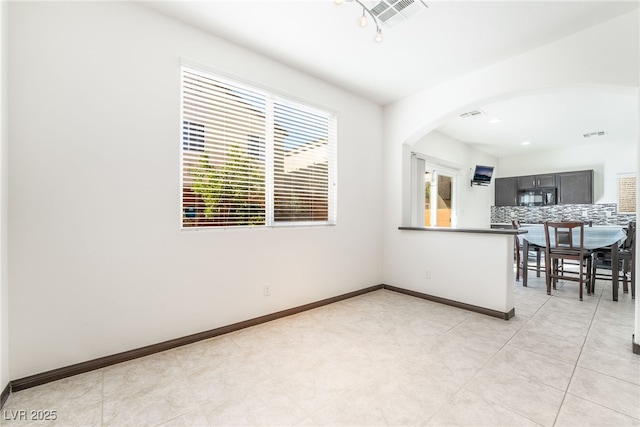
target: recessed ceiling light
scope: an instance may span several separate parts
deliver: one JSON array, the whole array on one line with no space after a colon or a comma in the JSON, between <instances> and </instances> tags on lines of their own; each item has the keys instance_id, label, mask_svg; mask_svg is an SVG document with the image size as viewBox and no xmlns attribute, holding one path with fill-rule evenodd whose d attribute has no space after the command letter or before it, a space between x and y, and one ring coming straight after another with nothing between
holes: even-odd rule
<instances>
[{"instance_id":1,"label":"recessed ceiling light","mask_svg":"<svg viewBox=\"0 0 640 427\"><path fill-rule=\"evenodd\" d=\"M529 145L532 143L529 141L524 141L520 144L524 146L525 145Z\"/></svg>"},{"instance_id":2,"label":"recessed ceiling light","mask_svg":"<svg viewBox=\"0 0 640 427\"><path fill-rule=\"evenodd\" d=\"M502 122L500 121L502 120L498 118L495 118L491 119L489 123L494 124Z\"/></svg>"}]
</instances>

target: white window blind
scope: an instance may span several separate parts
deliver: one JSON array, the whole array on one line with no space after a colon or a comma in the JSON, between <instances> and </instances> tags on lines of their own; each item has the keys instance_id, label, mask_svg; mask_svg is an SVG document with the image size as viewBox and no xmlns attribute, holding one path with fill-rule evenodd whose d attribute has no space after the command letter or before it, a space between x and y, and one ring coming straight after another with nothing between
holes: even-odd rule
<instances>
[{"instance_id":1,"label":"white window blind","mask_svg":"<svg viewBox=\"0 0 640 427\"><path fill-rule=\"evenodd\" d=\"M210 227L251 226L289 224L334 224L336 219L336 119L334 115L284 98L194 69L183 67L182 74L182 227Z\"/></svg>"}]
</instances>

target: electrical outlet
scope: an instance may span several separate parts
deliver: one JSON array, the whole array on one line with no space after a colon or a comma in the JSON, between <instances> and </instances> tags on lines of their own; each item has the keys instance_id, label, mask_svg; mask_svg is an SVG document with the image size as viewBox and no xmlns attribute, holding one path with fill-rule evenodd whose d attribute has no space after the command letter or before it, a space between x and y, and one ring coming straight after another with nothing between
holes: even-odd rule
<instances>
[{"instance_id":1,"label":"electrical outlet","mask_svg":"<svg viewBox=\"0 0 640 427\"><path fill-rule=\"evenodd\" d=\"M425 278L427 279L431 279L431 270L429 269L426 270Z\"/></svg>"},{"instance_id":2,"label":"electrical outlet","mask_svg":"<svg viewBox=\"0 0 640 427\"><path fill-rule=\"evenodd\" d=\"M263 295L266 296L270 296L271 294L271 286L269 283L265 283L263 286Z\"/></svg>"}]
</instances>

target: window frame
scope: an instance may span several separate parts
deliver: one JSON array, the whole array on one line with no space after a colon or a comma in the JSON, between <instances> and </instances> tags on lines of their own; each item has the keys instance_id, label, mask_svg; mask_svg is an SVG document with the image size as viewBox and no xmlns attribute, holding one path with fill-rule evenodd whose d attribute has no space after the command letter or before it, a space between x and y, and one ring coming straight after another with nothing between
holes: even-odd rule
<instances>
[{"instance_id":1,"label":"window frame","mask_svg":"<svg viewBox=\"0 0 640 427\"><path fill-rule=\"evenodd\" d=\"M180 228L184 231L221 230L252 228L262 229L273 228L332 226L337 225L338 200L337 193L337 185L338 117L337 113L325 107L263 87L254 83L244 81L204 67L190 64L180 63L180 118L181 134L180 145ZM184 111L185 101L185 71L203 75L220 83L242 88L264 96L267 104L265 114L265 143L260 150L261 136L252 135L247 141L247 148L258 155L247 152L251 157L264 158L264 207L265 219L264 224L250 225L245 224L211 225L202 225L188 226L185 221L189 216L185 204L185 151L208 152L199 146L200 141L195 141L190 133L185 134L185 126L199 127L199 123L185 117ZM326 192L327 204L325 220L297 220L289 221L277 220L275 216L274 175L275 152L274 147L274 130L276 125L273 116L274 107L278 104L299 106L302 110L311 111L320 115L326 115L327 125L327 188Z\"/></svg>"}]
</instances>

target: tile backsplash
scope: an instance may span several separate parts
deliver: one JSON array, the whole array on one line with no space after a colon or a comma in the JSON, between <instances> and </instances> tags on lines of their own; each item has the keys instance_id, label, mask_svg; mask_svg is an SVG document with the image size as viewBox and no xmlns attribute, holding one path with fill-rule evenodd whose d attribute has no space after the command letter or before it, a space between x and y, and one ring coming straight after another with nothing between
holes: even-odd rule
<instances>
[{"instance_id":1,"label":"tile backsplash","mask_svg":"<svg viewBox=\"0 0 640 427\"><path fill-rule=\"evenodd\" d=\"M512 220L517 220L523 223L532 223L530 224L542 223L546 221L593 221L593 225L627 225L629 221L636 221L636 214L619 214L617 211L617 204L594 204L560 205L532 207L516 206L491 206L491 224L510 224Z\"/></svg>"}]
</instances>

